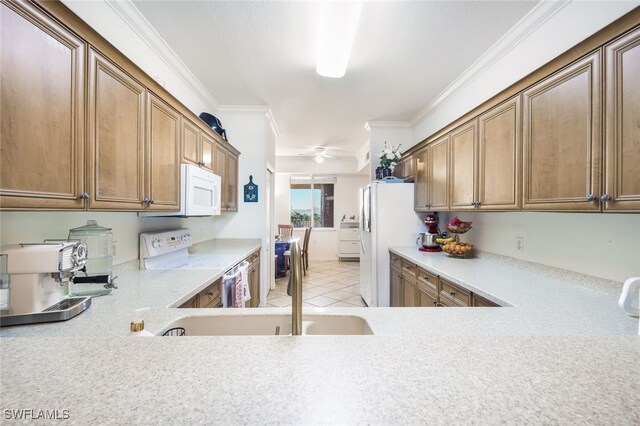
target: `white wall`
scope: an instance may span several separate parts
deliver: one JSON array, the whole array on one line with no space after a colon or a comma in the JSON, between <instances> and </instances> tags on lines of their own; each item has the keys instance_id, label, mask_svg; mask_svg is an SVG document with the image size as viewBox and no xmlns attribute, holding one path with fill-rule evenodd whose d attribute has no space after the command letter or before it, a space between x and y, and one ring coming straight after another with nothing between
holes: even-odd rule
<instances>
[{"instance_id":1,"label":"white wall","mask_svg":"<svg viewBox=\"0 0 640 426\"><path fill-rule=\"evenodd\" d=\"M338 226L343 214L347 214L347 218L352 215L358 215L358 188L366 185L369 180L367 175L337 175L334 191L334 229L312 229L309 245L309 252L310 262L324 260L336 260L338 253ZM290 224L290 178L292 174L277 172L275 180L275 212L276 224ZM296 230L293 234L302 238L304 234L304 230ZM324 174L333 174L326 170Z\"/></svg>"},{"instance_id":2,"label":"white wall","mask_svg":"<svg viewBox=\"0 0 640 426\"><path fill-rule=\"evenodd\" d=\"M114 265L138 259L138 234L141 232L164 229L185 227L191 229L194 243L215 237L215 223L221 217L197 218L139 218L136 213L126 212L1 212L0 217L0 245L28 242L41 242L47 238L64 238L68 236L69 229L85 225L87 220L92 219L97 220L99 225L111 228L116 242L116 255L114 259Z\"/></svg>"},{"instance_id":3,"label":"white wall","mask_svg":"<svg viewBox=\"0 0 640 426\"><path fill-rule=\"evenodd\" d=\"M118 2L103 0L84 1L72 0L61 0L65 5L150 76L161 84L190 110L197 115L204 111L210 112L215 114L218 102L196 78L133 5L131 2Z\"/></svg>"},{"instance_id":4,"label":"white wall","mask_svg":"<svg viewBox=\"0 0 640 426\"><path fill-rule=\"evenodd\" d=\"M444 223L454 215L465 221L474 221L473 229L460 237L463 241L470 242L480 249L503 255L557 267L621 282L632 276L640 276L640 214L612 214L520 212L484 213L451 213L441 214L441 229L444 229ZM524 250L516 251L516 237L522 237L524 241Z\"/></svg>"}]
</instances>

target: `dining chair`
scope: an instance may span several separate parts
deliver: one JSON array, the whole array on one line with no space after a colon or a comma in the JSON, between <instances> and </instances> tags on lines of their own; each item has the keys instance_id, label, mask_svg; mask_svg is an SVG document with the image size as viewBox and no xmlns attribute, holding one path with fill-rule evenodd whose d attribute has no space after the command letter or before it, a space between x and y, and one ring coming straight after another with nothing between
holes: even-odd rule
<instances>
[{"instance_id":1,"label":"dining chair","mask_svg":"<svg viewBox=\"0 0 640 426\"><path fill-rule=\"evenodd\" d=\"M281 236L281 240L285 241L291 239L293 235L293 226L289 224L279 224L278 227L278 231Z\"/></svg>"},{"instance_id":2,"label":"dining chair","mask_svg":"<svg viewBox=\"0 0 640 426\"><path fill-rule=\"evenodd\" d=\"M308 226L305 230L305 231L302 250L301 251L303 267L303 272L306 277L306 270L308 269L309 265L308 255L308 251L310 236L312 228Z\"/></svg>"}]
</instances>

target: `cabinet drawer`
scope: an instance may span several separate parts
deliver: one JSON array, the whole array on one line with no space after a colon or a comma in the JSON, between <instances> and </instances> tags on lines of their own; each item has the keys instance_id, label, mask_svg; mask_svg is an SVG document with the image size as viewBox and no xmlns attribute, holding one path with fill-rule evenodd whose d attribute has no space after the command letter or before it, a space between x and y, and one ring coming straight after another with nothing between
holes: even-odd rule
<instances>
[{"instance_id":1,"label":"cabinet drawer","mask_svg":"<svg viewBox=\"0 0 640 426\"><path fill-rule=\"evenodd\" d=\"M402 275L403 279L409 280L415 283L416 279L416 274L417 268L414 264L407 261L403 259L402 262Z\"/></svg>"},{"instance_id":2,"label":"cabinet drawer","mask_svg":"<svg viewBox=\"0 0 640 426\"><path fill-rule=\"evenodd\" d=\"M343 254L359 254L360 252L360 243L357 241L341 241L340 244L340 253Z\"/></svg>"},{"instance_id":3,"label":"cabinet drawer","mask_svg":"<svg viewBox=\"0 0 640 426\"><path fill-rule=\"evenodd\" d=\"M500 305L487 299L480 296L474 293L472 296L472 306L477 307L500 307Z\"/></svg>"},{"instance_id":4,"label":"cabinet drawer","mask_svg":"<svg viewBox=\"0 0 640 426\"><path fill-rule=\"evenodd\" d=\"M216 282L202 291L197 295L197 303L199 308L213 308L217 307L221 305L220 280L217 280Z\"/></svg>"},{"instance_id":5,"label":"cabinet drawer","mask_svg":"<svg viewBox=\"0 0 640 426\"><path fill-rule=\"evenodd\" d=\"M360 236L359 229L340 229L340 240L343 241L355 241L359 240Z\"/></svg>"},{"instance_id":6,"label":"cabinet drawer","mask_svg":"<svg viewBox=\"0 0 640 426\"><path fill-rule=\"evenodd\" d=\"M419 268L417 270L417 279L419 283L421 283L425 286L429 287L430 290L437 295L438 291L438 276L431 273L423 269Z\"/></svg>"},{"instance_id":7,"label":"cabinet drawer","mask_svg":"<svg viewBox=\"0 0 640 426\"><path fill-rule=\"evenodd\" d=\"M401 257L395 254L390 252L390 260L391 268L395 269L399 271L401 270Z\"/></svg>"},{"instance_id":8,"label":"cabinet drawer","mask_svg":"<svg viewBox=\"0 0 640 426\"><path fill-rule=\"evenodd\" d=\"M445 294L441 293L440 292L439 303L440 301L440 306L447 307L466 307L468 306L451 297Z\"/></svg>"},{"instance_id":9,"label":"cabinet drawer","mask_svg":"<svg viewBox=\"0 0 640 426\"><path fill-rule=\"evenodd\" d=\"M443 297L451 299L456 302L458 302L463 306L469 306L471 301L470 298L470 292L444 279L440 278L439 280L440 286L440 292L441 300Z\"/></svg>"}]
</instances>

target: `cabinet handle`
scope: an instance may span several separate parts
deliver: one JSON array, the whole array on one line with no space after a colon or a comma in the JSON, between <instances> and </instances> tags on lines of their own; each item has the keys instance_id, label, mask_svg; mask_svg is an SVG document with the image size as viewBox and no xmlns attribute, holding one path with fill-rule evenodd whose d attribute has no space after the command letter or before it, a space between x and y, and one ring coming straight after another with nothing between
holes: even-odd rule
<instances>
[{"instance_id":1,"label":"cabinet handle","mask_svg":"<svg viewBox=\"0 0 640 426\"><path fill-rule=\"evenodd\" d=\"M155 200L153 199L149 199L148 202L150 204L154 204L155 202Z\"/></svg>"},{"instance_id":2,"label":"cabinet handle","mask_svg":"<svg viewBox=\"0 0 640 426\"><path fill-rule=\"evenodd\" d=\"M596 198L594 194L588 194L586 198L587 201L590 202L594 201Z\"/></svg>"},{"instance_id":3,"label":"cabinet handle","mask_svg":"<svg viewBox=\"0 0 640 426\"><path fill-rule=\"evenodd\" d=\"M609 194L603 194L600 198L601 201L605 202L609 202L612 198Z\"/></svg>"},{"instance_id":4,"label":"cabinet handle","mask_svg":"<svg viewBox=\"0 0 640 426\"><path fill-rule=\"evenodd\" d=\"M455 297L455 291L450 291L450 293L449 294L454 297Z\"/></svg>"},{"instance_id":5,"label":"cabinet handle","mask_svg":"<svg viewBox=\"0 0 640 426\"><path fill-rule=\"evenodd\" d=\"M150 198L146 197L142 200L143 205L148 205L149 203L149 199Z\"/></svg>"},{"instance_id":6,"label":"cabinet handle","mask_svg":"<svg viewBox=\"0 0 640 426\"><path fill-rule=\"evenodd\" d=\"M434 299L433 301L433 305L436 306L438 306L437 300Z\"/></svg>"},{"instance_id":7,"label":"cabinet handle","mask_svg":"<svg viewBox=\"0 0 640 426\"><path fill-rule=\"evenodd\" d=\"M79 199L86 200L88 200L90 198L88 193L87 192L83 192L83 193L79 195Z\"/></svg>"},{"instance_id":8,"label":"cabinet handle","mask_svg":"<svg viewBox=\"0 0 640 426\"><path fill-rule=\"evenodd\" d=\"M469 205L473 206L477 206L477 202L471 202L471 204Z\"/></svg>"},{"instance_id":9,"label":"cabinet handle","mask_svg":"<svg viewBox=\"0 0 640 426\"><path fill-rule=\"evenodd\" d=\"M478 207L482 204L480 203L482 202L478 201L475 203L477 208Z\"/></svg>"},{"instance_id":10,"label":"cabinet handle","mask_svg":"<svg viewBox=\"0 0 640 426\"><path fill-rule=\"evenodd\" d=\"M198 162L199 167L200 166L204 166L206 164L203 162Z\"/></svg>"}]
</instances>

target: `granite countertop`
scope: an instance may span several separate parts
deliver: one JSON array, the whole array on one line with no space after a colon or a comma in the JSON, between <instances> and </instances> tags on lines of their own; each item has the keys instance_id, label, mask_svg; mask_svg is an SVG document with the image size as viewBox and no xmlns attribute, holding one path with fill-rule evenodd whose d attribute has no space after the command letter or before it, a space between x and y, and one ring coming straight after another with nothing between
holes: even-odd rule
<instances>
[{"instance_id":1,"label":"granite countertop","mask_svg":"<svg viewBox=\"0 0 640 426\"><path fill-rule=\"evenodd\" d=\"M126 337L133 309L150 308L139 313L150 331L158 332L172 320L189 315L277 315L290 313L290 309L214 310L172 308L214 281L223 271L206 270L130 271L120 275L119 288L109 296L96 298L90 310L65 323L2 329L0 393L4 419L8 423L6 409L68 410L68 424L249 424L546 423L591 423L640 424L640 340L637 320L628 317L614 304L621 285L484 253L473 259L448 259L441 255L428 257L407 248L393 248L395 252L486 297L512 305L504 308L315 308L304 312L356 314L368 320L374 336L254 336L158 338ZM195 245L192 252L235 254L241 259L261 245L259 240L216 240Z\"/></svg>"}]
</instances>

